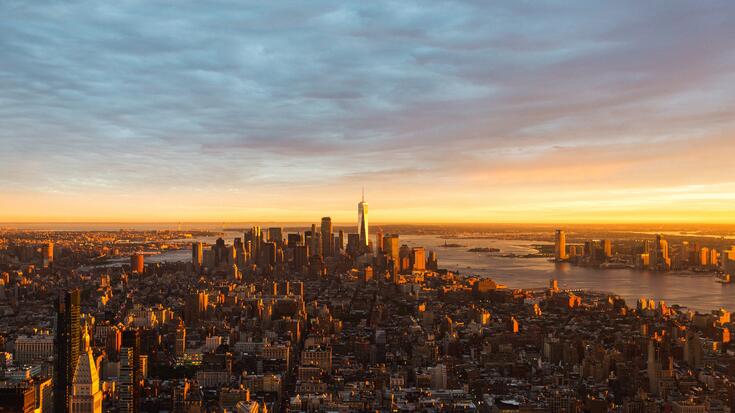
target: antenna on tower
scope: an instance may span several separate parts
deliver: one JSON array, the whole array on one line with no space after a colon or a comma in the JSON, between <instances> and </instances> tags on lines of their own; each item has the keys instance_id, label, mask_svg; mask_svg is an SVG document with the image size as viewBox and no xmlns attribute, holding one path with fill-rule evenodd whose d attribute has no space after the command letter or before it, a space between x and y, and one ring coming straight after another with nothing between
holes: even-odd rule
<instances>
[{"instance_id":1,"label":"antenna on tower","mask_svg":"<svg viewBox=\"0 0 735 413\"><path fill-rule=\"evenodd\" d=\"M364 202L364 185L362 188L362 202Z\"/></svg>"}]
</instances>

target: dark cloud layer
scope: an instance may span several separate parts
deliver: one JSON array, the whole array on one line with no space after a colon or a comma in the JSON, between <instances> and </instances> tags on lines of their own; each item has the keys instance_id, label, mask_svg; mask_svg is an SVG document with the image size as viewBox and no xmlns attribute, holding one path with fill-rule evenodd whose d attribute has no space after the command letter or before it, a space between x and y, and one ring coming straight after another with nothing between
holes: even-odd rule
<instances>
[{"instance_id":1,"label":"dark cloud layer","mask_svg":"<svg viewBox=\"0 0 735 413\"><path fill-rule=\"evenodd\" d=\"M565 148L594 155L595 148L615 146L614 154L600 159L612 163L638 152L637 148L710 138L733 130L735 111L735 3L730 1L696 2L661 1L641 2L554 1L550 2L316 1L251 2L147 1L96 2L92 1L3 1L0 10L0 191L21 190L78 193L141 187L163 189L205 185L226 190L246 184L273 185L372 182L392 175L417 184L442 176L460 182L479 169L492 176L494 166L535 159L535 165L557 162L557 154Z\"/></svg>"}]
</instances>

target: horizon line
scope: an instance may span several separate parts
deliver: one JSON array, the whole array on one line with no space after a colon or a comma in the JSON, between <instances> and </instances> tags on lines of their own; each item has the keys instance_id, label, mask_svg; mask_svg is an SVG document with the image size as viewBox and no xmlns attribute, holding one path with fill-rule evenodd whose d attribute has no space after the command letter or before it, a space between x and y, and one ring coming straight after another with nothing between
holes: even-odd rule
<instances>
[{"instance_id":1,"label":"horizon line","mask_svg":"<svg viewBox=\"0 0 735 413\"><path fill-rule=\"evenodd\" d=\"M716 222L694 221L587 221L581 220L576 222L570 221L527 221L523 222L515 221L457 221L453 222L441 221L395 221L372 223L369 227L395 225L486 225L509 226L518 225L563 226L602 225L606 226L623 225L690 225L735 226L735 221L729 222L722 221ZM164 220L160 221L154 220L150 221L140 220L91 220L87 221L67 220L11 221L0 221L0 226L30 224L34 225L45 224L169 224L173 225L190 224L222 225L239 224L263 224L310 225L319 221L319 218L312 221L263 220L251 221L172 221ZM333 225L357 225L354 221L349 223L334 221Z\"/></svg>"}]
</instances>

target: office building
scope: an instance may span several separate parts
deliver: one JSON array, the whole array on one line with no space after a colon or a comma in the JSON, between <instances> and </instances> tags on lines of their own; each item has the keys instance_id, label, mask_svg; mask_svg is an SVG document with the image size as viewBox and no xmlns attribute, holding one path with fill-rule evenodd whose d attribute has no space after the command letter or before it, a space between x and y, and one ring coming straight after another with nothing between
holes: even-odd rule
<instances>
[{"instance_id":1,"label":"office building","mask_svg":"<svg viewBox=\"0 0 735 413\"><path fill-rule=\"evenodd\" d=\"M268 241L276 243L280 247L283 243L283 229L280 227L272 227L268 228Z\"/></svg>"},{"instance_id":2,"label":"office building","mask_svg":"<svg viewBox=\"0 0 735 413\"><path fill-rule=\"evenodd\" d=\"M42 264L44 268L48 268L53 262L54 258L54 243L50 241L42 247L43 262Z\"/></svg>"},{"instance_id":3,"label":"office building","mask_svg":"<svg viewBox=\"0 0 735 413\"><path fill-rule=\"evenodd\" d=\"M288 247L292 248L301 245L303 245L304 240L303 239L303 235L299 232L295 232L297 233L289 233L287 236L287 243Z\"/></svg>"},{"instance_id":4,"label":"office building","mask_svg":"<svg viewBox=\"0 0 735 413\"><path fill-rule=\"evenodd\" d=\"M187 325L196 326L202 319L206 318L208 305L208 294L204 291L197 291L186 298L185 311L184 313Z\"/></svg>"},{"instance_id":5,"label":"office building","mask_svg":"<svg viewBox=\"0 0 735 413\"><path fill-rule=\"evenodd\" d=\"M364 200L364 192L363 190L362 199L358 204L358 214L357 225L360 244L361 247L366 248L369 244L369 236L368 213L368 204Z\"/></svg>"},{"instance_id":6,"label":"office building","mask_svg":"<svg viewBox=\"0 0 735 413\"><path fill-rule=\"evenodd\" d=\"M120 361L119 390L118 411L126 413L136 413L139 411L141 371L140 360L140 335L139 330L135 329L122 331L122 346L120 352Z\"/></svg>"},{"instance_id":7,"label":"office building","mask_svg":"<svg viewBox=\"0 0 735 413\"><path fill-rule=\"evenodd\" d=\"M411 249L410 258L411 271L426 271L426 266L425 249L422 247L415 247Z\"/></svg>"},{"instance_id":8,"label":"office building","mask_svg":"<svg viewBox=\"0 0 735 413\"><path fill-rule=\"evenodd\" d=\"M78 289L63 292L57 299L56 341L57 351L54 370L54 411L58 413L68 413L70 409L70 398L72 391L72 384L74 373L79 356L81 335L80 326L80 293Z\"/></svg>"},{"instance_id":9,"label":"office building","mask_svg":"<svg viewBox=\"0 0 735 413\"><path fill-rule=\"evenodd\" d=\"M201 269L203 262L203 246L202 242L192 242L192 264L195 270L198 271Z\"/></svg>"},{"instance_id":10,"label":"office building","mask_svg":"<svg viewBox=\"0 0 735 413\"><path fill-rule=\"evenodd\" d=\"M332 222L330 217L323 217L321 220L321 236L322 248L323 256L333 256L333 241Z\"/></svg>"},{"instance_id":11,"label":"office building","mask_svg":"<svg viewBox=\"0 0 735 413\"><path fill-rule=\"evenodd\" d=\"M558 261L562 261L567 259L566 245L566 241L565 232L562 230L555 230L555 259Z\"/></svg>"},{"instance_id":12,"label":"office building","mask_svg":"<svg viewBox=\"0 0 735 413\"><path fill-rule=\"evenodd\" d=\"M612 249L612 244L611 240L607 239L602 241L603 245L603 249L604 257L607 259L611 258L613 254Z\"/></svg>"},{"instance_id":13,"label":"office building","mask_svg":"<svg viewBox=\"0 0 735 413\"><path fill-rule=\"evenodd\" d=\"M131 272L141 274L145 273L144 272L144 257L143 255L139 253L134 253L136 254L131 255L130 262L131 268Z\"/></svg>"},{"instance_id":14,"label":"office building","mask_svg":"<svg viewBox=\"0 0 735 413\"><path fill-rule=\"evenodd\" d=\"M102 401L103 395L100 387L99 376L93 355L90 346L90 339L85 325L83 339L83 350L76 365L74 376L72 383L72 391L70 403L70 413L102 413Z\"/></svg>"},{"instance_id":15,"label":"office building","mask_svg":"<svg viewBox=\"0 0 735 413\"><path fill-rule=\"evenodd\" d=\"M174 353L177 358L184 357L186 350L186 328L184 324L183 320L180 320L179 324L176 330L175 345Z\"/></svg>"}]
</instances>

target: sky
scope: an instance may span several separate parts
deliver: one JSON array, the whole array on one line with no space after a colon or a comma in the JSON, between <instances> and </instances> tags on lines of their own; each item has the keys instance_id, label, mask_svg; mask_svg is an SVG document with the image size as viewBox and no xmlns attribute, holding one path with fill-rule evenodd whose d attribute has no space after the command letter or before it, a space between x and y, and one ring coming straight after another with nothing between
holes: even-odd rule
<instances>
[{"instance_id":1,"label":"sky","mask_svg":"<svg viewBox=\"0 0 735 413\"><path fill-rule=\"evenodd\" d=\"M520 223L649 222L735 223L735 1L622 1L264 1L1 1L0 9L0 222L61 221L272 221L311 222L330 214L337 223L353 222L363 186L373 222L516 222Z\"/></svg>"}]
</instances>

